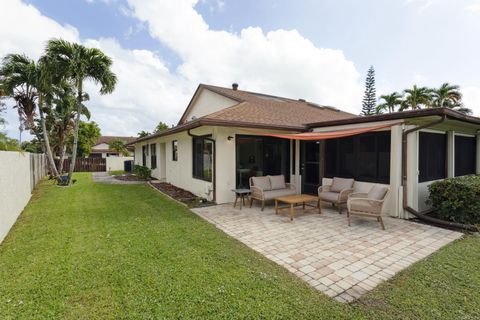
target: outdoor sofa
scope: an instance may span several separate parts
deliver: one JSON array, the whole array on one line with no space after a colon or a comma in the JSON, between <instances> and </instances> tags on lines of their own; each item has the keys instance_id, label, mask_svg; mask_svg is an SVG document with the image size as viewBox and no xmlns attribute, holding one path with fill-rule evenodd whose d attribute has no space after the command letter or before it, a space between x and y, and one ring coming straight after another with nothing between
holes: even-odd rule
<instances>
[{"instance_id":1,"label":"outdoor sofa","mask_svg":"<svg viewBox=\"0 0 480 320\"><path fill-rule=\"evenodd\" d=\"M261 201L261 210L264 211L265 201L272 200L278 197L284 196L293 195L297 194L295 186L292 184L285 182L285 177L282 175L278 175L274 176L269 176L249 177L249 184L251 193L250 200L250 206L251 208L254 200Z\"/></svg>"}]
</instances>

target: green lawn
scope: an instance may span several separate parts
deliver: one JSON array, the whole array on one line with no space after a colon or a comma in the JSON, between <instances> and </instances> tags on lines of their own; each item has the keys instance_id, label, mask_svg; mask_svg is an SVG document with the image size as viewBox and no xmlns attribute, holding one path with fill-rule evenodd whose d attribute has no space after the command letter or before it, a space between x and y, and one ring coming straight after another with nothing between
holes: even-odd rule
<instances>
[{"instance_id":1,"label":"green lawn","mask_svg":"<svg viewBox=\"0 0 480 320\"><path fill-rule=\"evenodd\" d=\"M316 291L279 266L226 235L190 212L186 208L171 201L145 185L110 185L93 183L89 174L76 174L77 183L69 188L61 188L44 181L37 189L31 201L8 236L0 246L0 319L40 319L63 318L67 319L124 318L223 318L328 319L480 319L480 238L472 235L452 244L385 283L359 301L352 304L341 304Z\"/></svg>"},{"instance_id":2,"label":"green lawn","mask_svg":"<svg viewBox=\"0 0 480 320\"><path fill-rule=\"evenodd\" d=\"M122 175L126 173L126 171L122 170L111 170L113 171L108 171L108 174L111 175Z\"/></svg>"}]
</instances>

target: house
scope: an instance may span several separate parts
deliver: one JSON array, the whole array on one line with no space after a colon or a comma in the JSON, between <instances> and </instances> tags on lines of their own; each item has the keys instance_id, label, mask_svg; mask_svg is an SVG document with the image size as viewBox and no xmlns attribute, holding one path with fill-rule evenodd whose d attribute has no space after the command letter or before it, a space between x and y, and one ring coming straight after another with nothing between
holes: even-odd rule
<instances>
[{"instance_id":1,"label":"house","mask_svg":"<svg viewBox=\"0 0 480 320\"><path fill-rule=\"evenodd\" d=\"M97 140L90 153L88 158L104 158L112 156L122 156L118 152L109 148L109 144L114 141L119 140L125 143L126 145L136 140L136 137L112 136L100 136ZM128 150L133 153L134 149L132 146L127 146Z\"/></svg>"},{"instance_id":2,"label":"house","mask_svg":"<svg viewBox=\"0 0 480 320\"><path fill-rule=\"evenodd\" d=\"M364 117L357 116L331 107L321 106L310 102L239 90L237 85L227 88L200 84L176 127L136 140L132 143L135 147L135 164L151 167L153 177L166 181L218 203L226 203L234 200L232 189L239 187L247 187L249 176L284 174L287 180L295 184L298 192L315 194L319 185L327 184L333 176L355 178L357 192L367 191L375 184L390 185L391 192L384 209L386 215L407 219L411 212L418 212L428 208L425 202L428 195L427 186L438 179L480 172L480 118L465 115L449 109L439 108L418 110Z\"/></svg>"}]
</instances>

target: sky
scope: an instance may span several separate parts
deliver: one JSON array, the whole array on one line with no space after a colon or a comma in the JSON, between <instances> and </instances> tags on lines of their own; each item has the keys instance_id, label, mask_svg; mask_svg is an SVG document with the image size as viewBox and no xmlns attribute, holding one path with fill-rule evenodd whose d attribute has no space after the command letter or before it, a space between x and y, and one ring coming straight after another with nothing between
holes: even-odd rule
<instances>
[{"instance_id":1,"label":"sky","mask_svg":"<svg viewBox=\"0 0 480 320\"><path fill-rule=\"evenodd\" d=\"M176 124L198 85L203 83L230 87L233 82L238 82L240 89L272 94L329 105L356 114L360 112L366 73L371 64L376 70L377 96L417 85L437 87L446 82L460 85L466 106L474 110L474 114L480 116L480 0L301 0L297 1L277 0L71 0L0 0L0 57L10 53L24 53L34 59L39 59L47 41L52 38L60 38L99 48L114 60L113 69L119 79L114 94L100 95L98 86L89 82L85 87L91 98L87 104L103 135L135 136L141 130L152 131L160 120L172 126ZM18 115L9 100L6 118L8 123L4 129L9 136L18 138ZM29 139L24 132L23 139Z\"/></svg>"}]
</instances>

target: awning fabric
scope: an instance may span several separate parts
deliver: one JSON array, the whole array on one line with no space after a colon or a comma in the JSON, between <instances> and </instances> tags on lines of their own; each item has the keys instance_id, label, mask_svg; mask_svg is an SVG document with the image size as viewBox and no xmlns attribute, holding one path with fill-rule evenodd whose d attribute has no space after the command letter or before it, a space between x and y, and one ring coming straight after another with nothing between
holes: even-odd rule
<instances>
[{"instance_id":1,"label":"awning fabric","mask_svg":"<svg viewBox=\"0 0 480 320\"><path fill-rule=\"evenodd\" d=\"M309 132L294 134L279 134L259 133L255 133L260 135L280 138L294 140L321 140L346 137L352 136L373 131L388 128L402 122L398 122L385 125L385 124L374 126L365 127L356 129L340 130L324 132Z\"/></svg>"}]
</instances>

